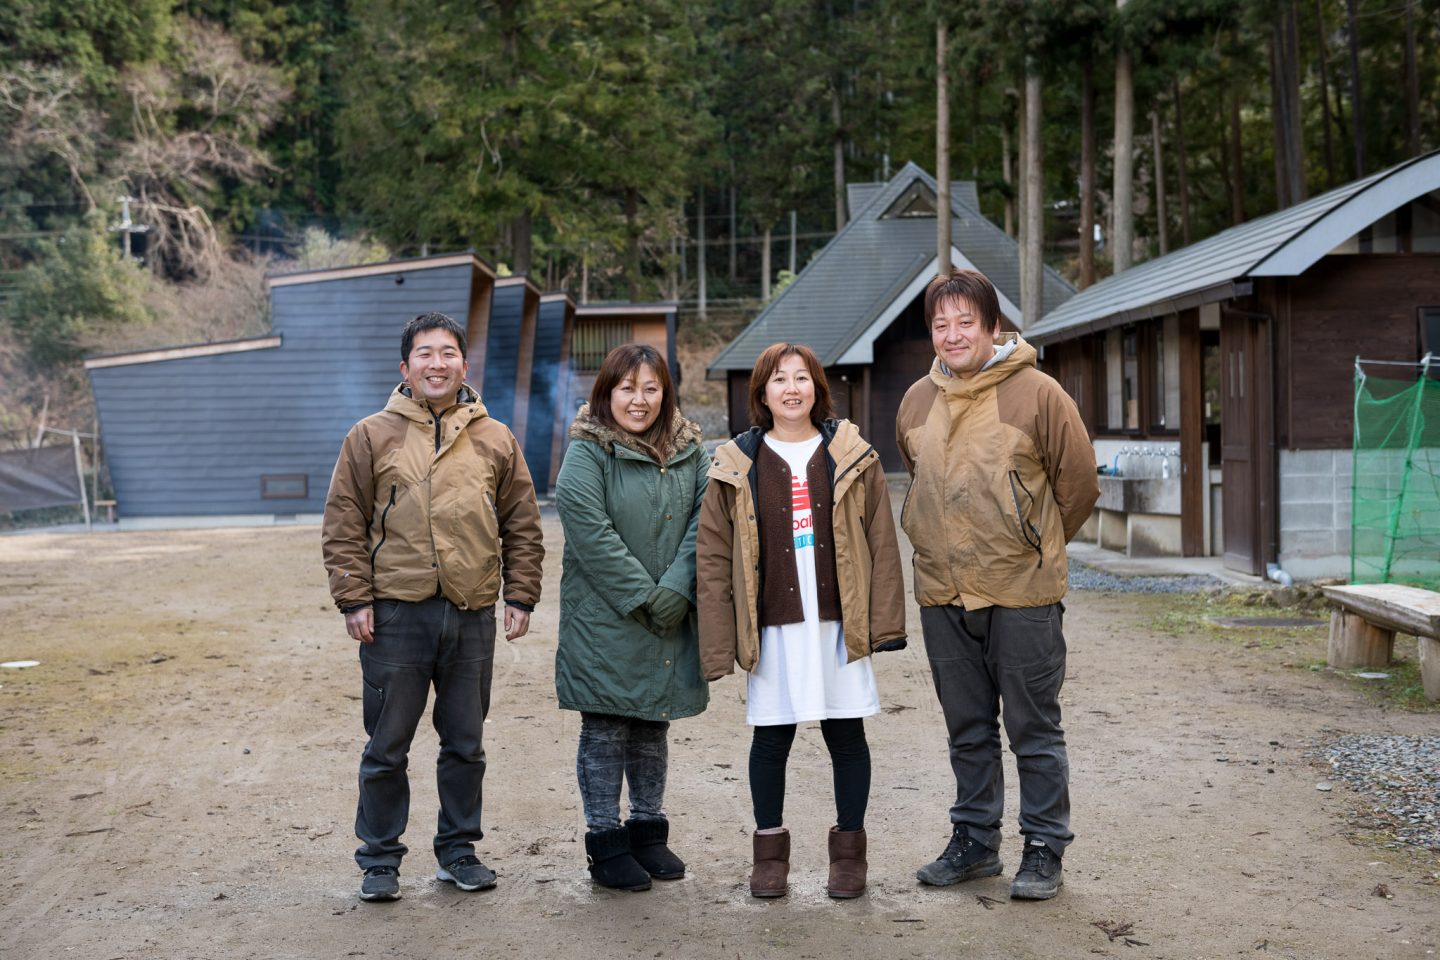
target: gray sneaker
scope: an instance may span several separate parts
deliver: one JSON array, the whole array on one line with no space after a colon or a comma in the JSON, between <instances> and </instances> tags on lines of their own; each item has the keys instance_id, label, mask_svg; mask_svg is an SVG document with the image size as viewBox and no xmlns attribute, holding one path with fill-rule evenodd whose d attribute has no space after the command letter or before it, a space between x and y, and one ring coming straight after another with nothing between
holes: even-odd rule
<instances>
[{"instance_id":1,"label":"gray sneaker","mask_svg":"<svg viewBox=\"0 0 1440 960\"><path fill-rule=\"evenodd\" d=\"M916 875L918 880L927 885L944 886L973 879L995 876L1003 872L1003 865L997 852L989 849L970 837L964 825L956 825L947 846L937 860L920 868Z\"/></svg>"},{"instance_id":2,"label":"gray sneaker","mask_svg":"<svg viewBox=\"0 0 1440 960\"><path fill-rule=\"evenodd\" d=\"M470 892L489 889L497 884L497 875L473 855L466 855L437 869L436 879L455 884L460 890Z\"/></svg>"},{"instance_id":3,"label":"gray sneaker","mask_svg":"<svg viewBox=\"0 0 1440 960\"><path fill-rule=\"evenodd\" d=\"M359 896L362 901L391 901L400 899L402 895L400 890L398 868L391 866L377 866L366 869Z\"/></svg>"},{"instance_id":4,"label":"gray sneaker","mask_svg":"<svg viewBox=\"0 0 1440 960\"><path fill-rule=\"evenodd\" d=\"M1020 867L1013 881L1010 893L1011 898L1019 899L1042 900L1053 898L1063 884L1062 860L1040 839L1030 839L1025 846Z\"/></svg>"}]
</instances>

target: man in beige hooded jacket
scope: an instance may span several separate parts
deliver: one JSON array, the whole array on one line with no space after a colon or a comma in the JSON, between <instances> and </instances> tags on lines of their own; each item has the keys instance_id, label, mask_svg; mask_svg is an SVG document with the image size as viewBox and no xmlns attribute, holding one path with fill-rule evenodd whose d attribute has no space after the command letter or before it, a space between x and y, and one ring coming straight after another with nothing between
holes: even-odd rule
<instances>
[{"instance_id":1,"label":"man in beige hooded jacket","mask_svg":"<svg viewBox=\"0 0 1440 960\"><path fill-rule=\"evenodd\" d=\"M474 855L474 843L481 838L481 791L486 765L482 727L489 707L496 628L494 608L503 588L506 640L524 636L540 593L543 552L539 514L530 475L512 431L489 416L475 391L463 382L467 371L465 329L445 314L427 312L411 320L402 334L400 371L406 380L392 392L384 410L357 423L345 438L326 499L321 543L332 596L359 651L363 683L363 720L368 739L360 765L356 832L362 843L354 858L365 872L360 895L367 902L399 899L398 867L408 848L401 842L409 813L408 751L434 685L433 723L441 741L436 776L441 809L433 845L440 879L469 892L494 887L497 876Z\"/></svg>"},{"instance_id":2,"label":"man in beige hooded jacket","mask_svg":"<svg viewBox=\"0 0 1440 960\"><path fill-rule=\"evenodd\" d=\"M930 282L924 310L936 354L930 373L908 389L897 416L897 443L913 480L900 519L914 547L914 588L933 679L945 718L958 799L951 809L952 836L940 858L918 870L917 878L927 884L946 885L1003 872L998 850L1004 797L999 729L1001 713L1020 776L1020 829L1025 847L1010 896L1025 899L1053 898L1062 883L1061 859L1073 836L1069 828L1068 763L1058 697L1065 673L1062 600L1067 588L1066 544L1086 520L1099 494L1093 449L1076 406L1055 380L1035 369L1036 351L1021 338L996 347L1000 313L995 287L979 272L960 270Z\"/></svg>"}]
</instances>

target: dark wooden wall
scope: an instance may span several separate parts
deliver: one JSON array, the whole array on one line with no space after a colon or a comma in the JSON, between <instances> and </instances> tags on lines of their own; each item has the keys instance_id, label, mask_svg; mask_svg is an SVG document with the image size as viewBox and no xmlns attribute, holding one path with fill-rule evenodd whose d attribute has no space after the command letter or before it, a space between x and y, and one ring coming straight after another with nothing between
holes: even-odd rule
<instances>
[{"instance_id":1,"label":"dark wooden wall","mask_svg":"<svg viewBox=\"0 0 1440 960\"><path fill-rule=\"evenodd\" d=\"M1288 449L1347 448L1353 441L1353 376L1355 356L1376 360L1416 361L1420 356L1417 307L1440 305L1440 254L1391 255L1330 255L1298 277L1269 280L1256 286L1260 309L1276 318L1276 391L1277 443Z\"/></svg>"},{"instance_id":2,"label":"dark wooden wall","mask_svg":"<svg viewBox=\"0 0 1440 960\"><path fill-rule=\"evenodd\" d=\"M904 468L895 439L895 419L905 392L918 380L927 375L935 358L933 346L923 318L923 297L917 297L875 341L871 375L869 425L860 425L867 430L867 438L875 447L887 472L902 472Z\"/></svg>"},{"instance_id":3,"label":"dark wooden wall","mask_svg":"<svg viewBox=\"0 0 1440 960\"><path fill-rule=\"evenodd\" d=\"M129 518L155 516L320 513L342 439L356 421L381 409L400 380L400 337L404 324L419 312L442 311L458 319L466 317L471 293L472 266L457 266L281 286L271 289L272 327L284 342L279 348L93 369L89 371L100 417L102 437L121 516ZM260 476L270 474L304 474L309 482L305 499L261 499Z\"/></svg>"}]
</instances>

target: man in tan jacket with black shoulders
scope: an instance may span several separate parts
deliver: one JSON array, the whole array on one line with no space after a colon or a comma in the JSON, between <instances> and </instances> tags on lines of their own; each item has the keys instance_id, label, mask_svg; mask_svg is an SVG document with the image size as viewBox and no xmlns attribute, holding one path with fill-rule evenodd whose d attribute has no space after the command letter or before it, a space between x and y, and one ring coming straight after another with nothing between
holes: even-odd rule
<instances>
[{"instance_id":1,"label":"man in tan jacket with black shoulders","mask_svg":"<svg viewBox=\"0 0 1440 960\"><path fill-rule=\"evenodd\" d=\"M958 796L950 811L952 836L937 860L920 868L916 877L925 884L944 885L1002 873L999 851L1004 795L999 726L1002 717L1020 775L1021 864L1010 889L1012 898L1051 899L1063 883L1061 859L1073 837L1069 825L1068 763L1059 700L1067 654L1062 629L1067 577L1066 544L1086 521L1099 494L1093 448L1076 405L1055 380L1036 369L1036 350L1020 338L996 347L1000 318L998 295L988 279L976 271L960 270L929 283L923 309L936 354L930 372L907 391L897 415L897 443L913 481L900 518L914 548L914 588L933 679L944 715Z\"/></svg>"},{"instance_id":2,"label":"man in tan jacket with black shoulders","mask_svg":"<svg viewBox=\"0 0 1440 960\"><path fill-rule=\"evenodd\" d=\"M469 892L494 887L497 876L476 857L474 843L481 838L481 795L486 763L482 732L489 705L496 631L495 605L503 590L506 640L523 636L540 595L543 552L539 514L531 478L515 438L505 425L489 417L476 392L463 381L468 370L465 329L444 313L427 313L410 320L401 335L401 382L382 411L356 423L344 440L326 500L321 542L331 593L359 650L366 743L360 764L356 832L361 842L354 859L365 872L360 894L362 901L399 899L398 867L408 848L401 842L409 813L408 751L434 685L433 723L441 741L436 776L441 810L433 843L439 878Z\"/></svg>"}]
</instances>

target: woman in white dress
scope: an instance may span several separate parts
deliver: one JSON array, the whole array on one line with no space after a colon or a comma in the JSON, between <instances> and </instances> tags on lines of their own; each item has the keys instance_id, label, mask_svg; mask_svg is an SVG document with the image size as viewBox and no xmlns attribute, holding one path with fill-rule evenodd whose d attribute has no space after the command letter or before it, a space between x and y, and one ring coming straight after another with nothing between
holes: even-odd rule
<instances>
[{"instance_id":1,"label":"woman in white dress","mask_svg":"<svg viewBox=\"0 0 1440 960\"><path fill-rule=\"evenodd\" d=\"M804 345L778 343L763 351L751 374L749 405L753 428L719 447L712 462L697 542L697 586L702 668L709 681L733 672L736 662L747 672L747 720L754 729L748 769L756 823L751 891L755 897L779 897L787 892L790 837L783 820L786 762L798 723L818 720L832 759L837 819L829 834L830 867L827 891L833 898L854 898L864 892L867 866L864 821L870 786L870 757L862 718L880 712L870 653L905 647L904 592L894 524L880 456L848 420L835 420L826 377L817 356Z\"/></svg>"}]
</instances>

